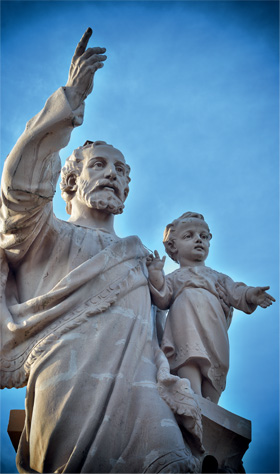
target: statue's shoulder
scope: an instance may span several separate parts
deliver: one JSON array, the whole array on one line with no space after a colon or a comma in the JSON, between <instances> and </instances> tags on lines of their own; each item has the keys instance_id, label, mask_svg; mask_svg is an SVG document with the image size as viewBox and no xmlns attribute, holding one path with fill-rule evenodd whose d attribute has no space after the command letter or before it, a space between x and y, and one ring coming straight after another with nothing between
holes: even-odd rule
<instances>
[{"instance_id":1,"label":"statue's shoulder","mask_svg":"<svg viewBox=\"0 0 280 474\"><path fill-rule=\"evenodd\" d=\"M188 268L186 267L182 268L178 268L174 270L166 275L166 278L171 281L176 280L178 278L184 278L184 277L188 272Z\"/></svg>"},{"instance_id":2,"label":"statue's shoulder","mask_svg":"<svg viewBox=\"0 0 280 474\"><path fill-rule=\"evenodd\" d=\"M120 240L126 245L130 245L128 246L134 247L135 251L139 257L147 257L151 252L142 242L140 238L136 235L132 235L132 236L125 237Z\"/></svg>"},{"instance_id":3,"label":"statue's shoulder","mask_svg":"<svg viewBox=\"0 0 280 474\"><path fill-rule=\"evenodd\" d=\"M206 266L204 266L204 270L205 274L207 274L213 278L217 280L225 280L229 277L227 275L216 270L210 267Z\"/></svg>"},{"instance_id":4,"label":"statue's shoulder","mask_svg":"<svg viewBox=\"0 0 280 474\"><path fill-rule=\"evenodd\" d=\"M74 224L64 220L56 217L55 214L53 214L52 225L55 231L59 233L59 235L64 236L68 234L70 235L80 226L77 226Z\"/></svg>"},{"instance_id":5,"label":"statue's shoulder","mask_svg":"<svg viewBox=\"0 0 280 474\"><path fill-rule=\"evenodd\" d=\"M95 230L77 225L73 223L60 219L53 215L52 223L52 227L58 240L65 242L72 242L72 244L83 245L83 242L88 244L89 246L89 242L99 240Z\"/></svg>"},{"instance_id":6,"label":"statue's shoulder","mask_svg":"<svg viewBox=\"0 0 280 474\"><path fill-rule=\"evenodd\" d=\"M84 234L90 232L94 234L96 233L95 229L93 229L76 224L59 218L54 214L53 215L53 227L61 232L66 233L72 234L75 233L80 233Z\"/></svg>"}]
</instances>

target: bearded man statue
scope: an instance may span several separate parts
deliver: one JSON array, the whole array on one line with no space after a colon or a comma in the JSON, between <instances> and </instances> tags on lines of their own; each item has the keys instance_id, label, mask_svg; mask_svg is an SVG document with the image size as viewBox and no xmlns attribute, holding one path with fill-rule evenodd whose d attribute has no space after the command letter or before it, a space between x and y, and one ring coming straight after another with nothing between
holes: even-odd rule
<instances>
[{"instance_id":1,"label":"bearded man statue","mask_svg":"<svg viewBox=\"0 0 280 474\"><path fill-rule=\"evenodd\" d=\"M52 201L61 168L58 152L68 144L73 127L83 124L84 101L92 90L94 76L106 59L105 48L86 48L92 32L88 29L78 45L73 58L67 83L50 97L42 111L29 121L25 130L5 162L2 183L1 205L2 317L1 321L2 337L1 364L2 388L27 386L25 423L17 451L17 465L19 472L86 473L199 472L199 463L185 443L176 417L191 421L188 428L199 444L202 438L198 407L192 398L192 391L188 385L169 373L168 362L159 347L155 336L147 278L146 259L148 253L138 237L119 238L114 231L114 216L122 212L129 189L129 168L121 152L105 142L88 142L73 152L62 169L61 189L70 217L68 222L55 218Z\"/></svg>"}]
</instances>

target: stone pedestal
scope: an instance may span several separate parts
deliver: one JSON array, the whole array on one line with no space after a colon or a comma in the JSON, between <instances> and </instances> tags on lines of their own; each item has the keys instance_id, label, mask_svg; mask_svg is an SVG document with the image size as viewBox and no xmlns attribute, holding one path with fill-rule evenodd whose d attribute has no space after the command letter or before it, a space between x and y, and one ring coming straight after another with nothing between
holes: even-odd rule
<instances>
[{"instance_id":1,"label":"stone pedestal","mask_svg":"<svg viewBox=\"0 0 280 474\"><path fill-rule=\"evenodd\" d=\"M25 410L15 409L17 410L11 410L9 419L8 428L7 430L15 451L17 451L18 446L20 438L22 432L24 427L25 417Z\"/></svg>"},{"instance_id":2,"label":"stone pedestal","mask_svg":"<svg viewBox=\"0 0 280 474\"><path fill-rule=\"evenodd\" d=\"M244 455L248 448L251 438L251 422L232 413L204 398L196 396L202 411L203 439L203 445L205 449L205 454L198 453L194 445L187 432L184 432L184 437L191 448L194 455L201 459L201 472L227 472L240 473L245 472L242 461Z\"/></svg>"},{"instance_id":3,"label":"stone pedestal","mask_svg":"<svg viewBox=\"0 0 280 474\"><path fill-rule=\"evenodd\" d=\"M197 396L197 400L202 410L203 438L203 445L206 451L202 454L198 452L189 434L182 428L185 440L190 447L194 455L200 459L201 463L201 473L227 472L238 473L244 473L242 459L248 447L251 440L251 422L234 414L211 402L201 397ZM8 433L15 449L17 449L21 433L23 429L25 416L24 410L11 410L8 428Z\"/></svg>"}]
</instances>

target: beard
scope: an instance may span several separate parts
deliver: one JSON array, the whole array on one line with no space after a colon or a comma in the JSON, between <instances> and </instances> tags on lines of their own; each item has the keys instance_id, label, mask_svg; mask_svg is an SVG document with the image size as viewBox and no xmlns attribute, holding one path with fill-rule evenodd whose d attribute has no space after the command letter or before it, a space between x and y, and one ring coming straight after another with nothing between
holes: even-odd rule
<instances>
[{"instance_id":1,"label":"beard","mask_svg":"<svg viewBox=\"0 0 280 474\"><path fill-rule=\"evenodd\" d=\"M78 199L86 204L90 208L99 210L107 212L111 214L117 215L122 213L124 208L124 204L122 200L112 191L105 189L95 189L99 187L97 186L92 187L89 182L84 181L80 182L77 191L77 195Z\"/></svg>"}]
</instances>

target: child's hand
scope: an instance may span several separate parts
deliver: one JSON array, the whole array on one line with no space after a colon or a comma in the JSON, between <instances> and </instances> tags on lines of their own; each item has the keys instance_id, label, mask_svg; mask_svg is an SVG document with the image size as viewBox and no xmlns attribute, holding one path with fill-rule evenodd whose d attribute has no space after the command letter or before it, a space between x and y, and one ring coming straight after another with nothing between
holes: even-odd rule
<instances>
[{"instance_id":1,"label":"child's hand","mask_svg":"<svg viewBox=\"0 0 280 474\"><path fill-rule=\"evenodd\" d=\"M156 249L154 252L154 256L153 254L150 254L146 259L146 263L149 270L158 270L162 271L166 259L165 255L161 260L159 254Z\"/></svg>"},{"instance_id":2,"label":"child's hand","mask_svg":"<svg viewBox=\"0 0 280 474\"><path fill-rule=\"evenodd\" d=\"M276 301L270 294L266 293L266 291L271 287L267 286L265 287L259 287L251 288L247 291L246 296L247 301L253 304L266 308Z\"/></svg>"},{"instance_id":3,"label":"child's hand","mask_svg":"<svg viewBox=\"0 0 280 474\"><path fill-rule=\"evenodd\" d=\"M146 262L148 270L149 277L149 281L156 289L160 291L164 284L165 279L163 271L164 264L166 257L164 256L161 260L157 251L155 249L154 254L155 255L151 254L147 257Z\"/></svg>"}]
</instances>

